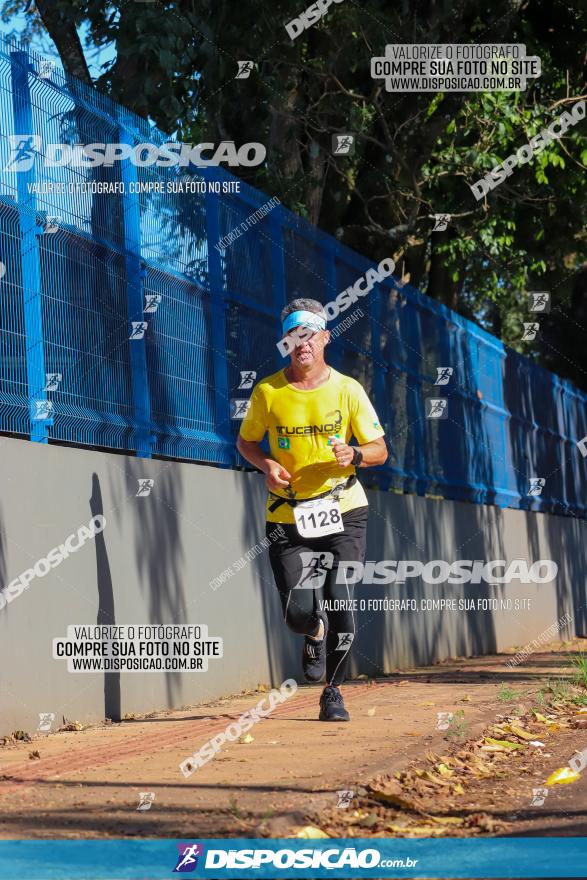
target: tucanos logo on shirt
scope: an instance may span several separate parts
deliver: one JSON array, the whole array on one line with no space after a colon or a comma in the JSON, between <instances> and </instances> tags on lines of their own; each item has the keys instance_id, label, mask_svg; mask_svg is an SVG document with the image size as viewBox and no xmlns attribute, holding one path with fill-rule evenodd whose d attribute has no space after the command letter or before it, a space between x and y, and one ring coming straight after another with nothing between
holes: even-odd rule
<instances>
[{"instance_id":1,"label":"tucanos logo on shirt","mask_svg":"<svg viewBox=\"0 0 587 880\"><path fill-rule=\"evenodd\" d=\"M342 414L340 410L336 409L326 414L324 422L320 424L297 426L276 425L277 434L282 436L287 435L295 435L336 434L341 430L342 422Z\"/></svg>"}]
</instances>

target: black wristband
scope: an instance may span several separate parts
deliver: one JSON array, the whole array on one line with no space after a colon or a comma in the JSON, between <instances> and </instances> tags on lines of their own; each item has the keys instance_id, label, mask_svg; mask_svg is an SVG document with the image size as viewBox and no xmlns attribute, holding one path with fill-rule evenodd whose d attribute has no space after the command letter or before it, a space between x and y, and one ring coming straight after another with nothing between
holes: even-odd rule
<instances>
[{"instance_id":1,"label":"black wristband","mask_svg":"<svg viewBox=\"0 0 587 880\"><path fill-rule=\"evenodd\" d=\"M363 454L359 448L353 447L353 458L351 463L356 467L359 467L363 460Z\"/></svg>"}]
</instances>

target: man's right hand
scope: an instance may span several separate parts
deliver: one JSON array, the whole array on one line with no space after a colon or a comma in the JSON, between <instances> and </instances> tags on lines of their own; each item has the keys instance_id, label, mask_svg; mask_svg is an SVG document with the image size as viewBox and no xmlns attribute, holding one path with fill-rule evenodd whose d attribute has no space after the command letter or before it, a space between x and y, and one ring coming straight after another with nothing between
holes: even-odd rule
<instances>
[{"instance_id":1,"label":"man's right hand","mask_svg":"<svg viewBox=\"0 0 587 880\"><path fill-rule=\"evenodd\" d=\"M286 487L290 484L291 476L287 470L280 464L273 460L269 460L266 465L265 471L266 477L266 485L269 490L273 490Z\"/></svg>"}]
</instances>

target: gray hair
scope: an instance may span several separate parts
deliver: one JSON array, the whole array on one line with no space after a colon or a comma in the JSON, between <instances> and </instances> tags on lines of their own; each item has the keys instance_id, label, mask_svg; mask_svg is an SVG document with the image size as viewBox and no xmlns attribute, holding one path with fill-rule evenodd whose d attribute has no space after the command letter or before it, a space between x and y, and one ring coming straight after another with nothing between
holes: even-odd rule
<instances>
[{"instance_id":1,"label":"gray hair","mask_svg":"<svg viewBox=\"0 0 587 880\"><path fill-rule=\"evenodd\" d=\"M319 301L308 298L298 298L293 300L285 306L281 313L281 322L283 322L286 317L293 312L301 310L312 312L323 317L326 322L327 318L323 305Z\"/></svg>"}]
</instances>

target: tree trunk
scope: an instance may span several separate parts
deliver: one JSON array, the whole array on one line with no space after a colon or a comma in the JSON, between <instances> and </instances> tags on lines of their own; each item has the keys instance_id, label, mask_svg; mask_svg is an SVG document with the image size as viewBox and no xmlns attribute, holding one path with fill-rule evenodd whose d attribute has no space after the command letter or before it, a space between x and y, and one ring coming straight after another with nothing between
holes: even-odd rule
<instances>
[{"instance_id":1,"label":"tree trunk","mask_svg":"<svg viewBox=\"0 0 587 880\"><path fill-rule=\"evenodd\" d=\"M61 9L56 9L53 0L36 0L36 6L43 23L56 46L66 73L71 74L92 86L92 81L79 38L77 32L73 16L67 14Z\"/></svg>"}]
</instances>

